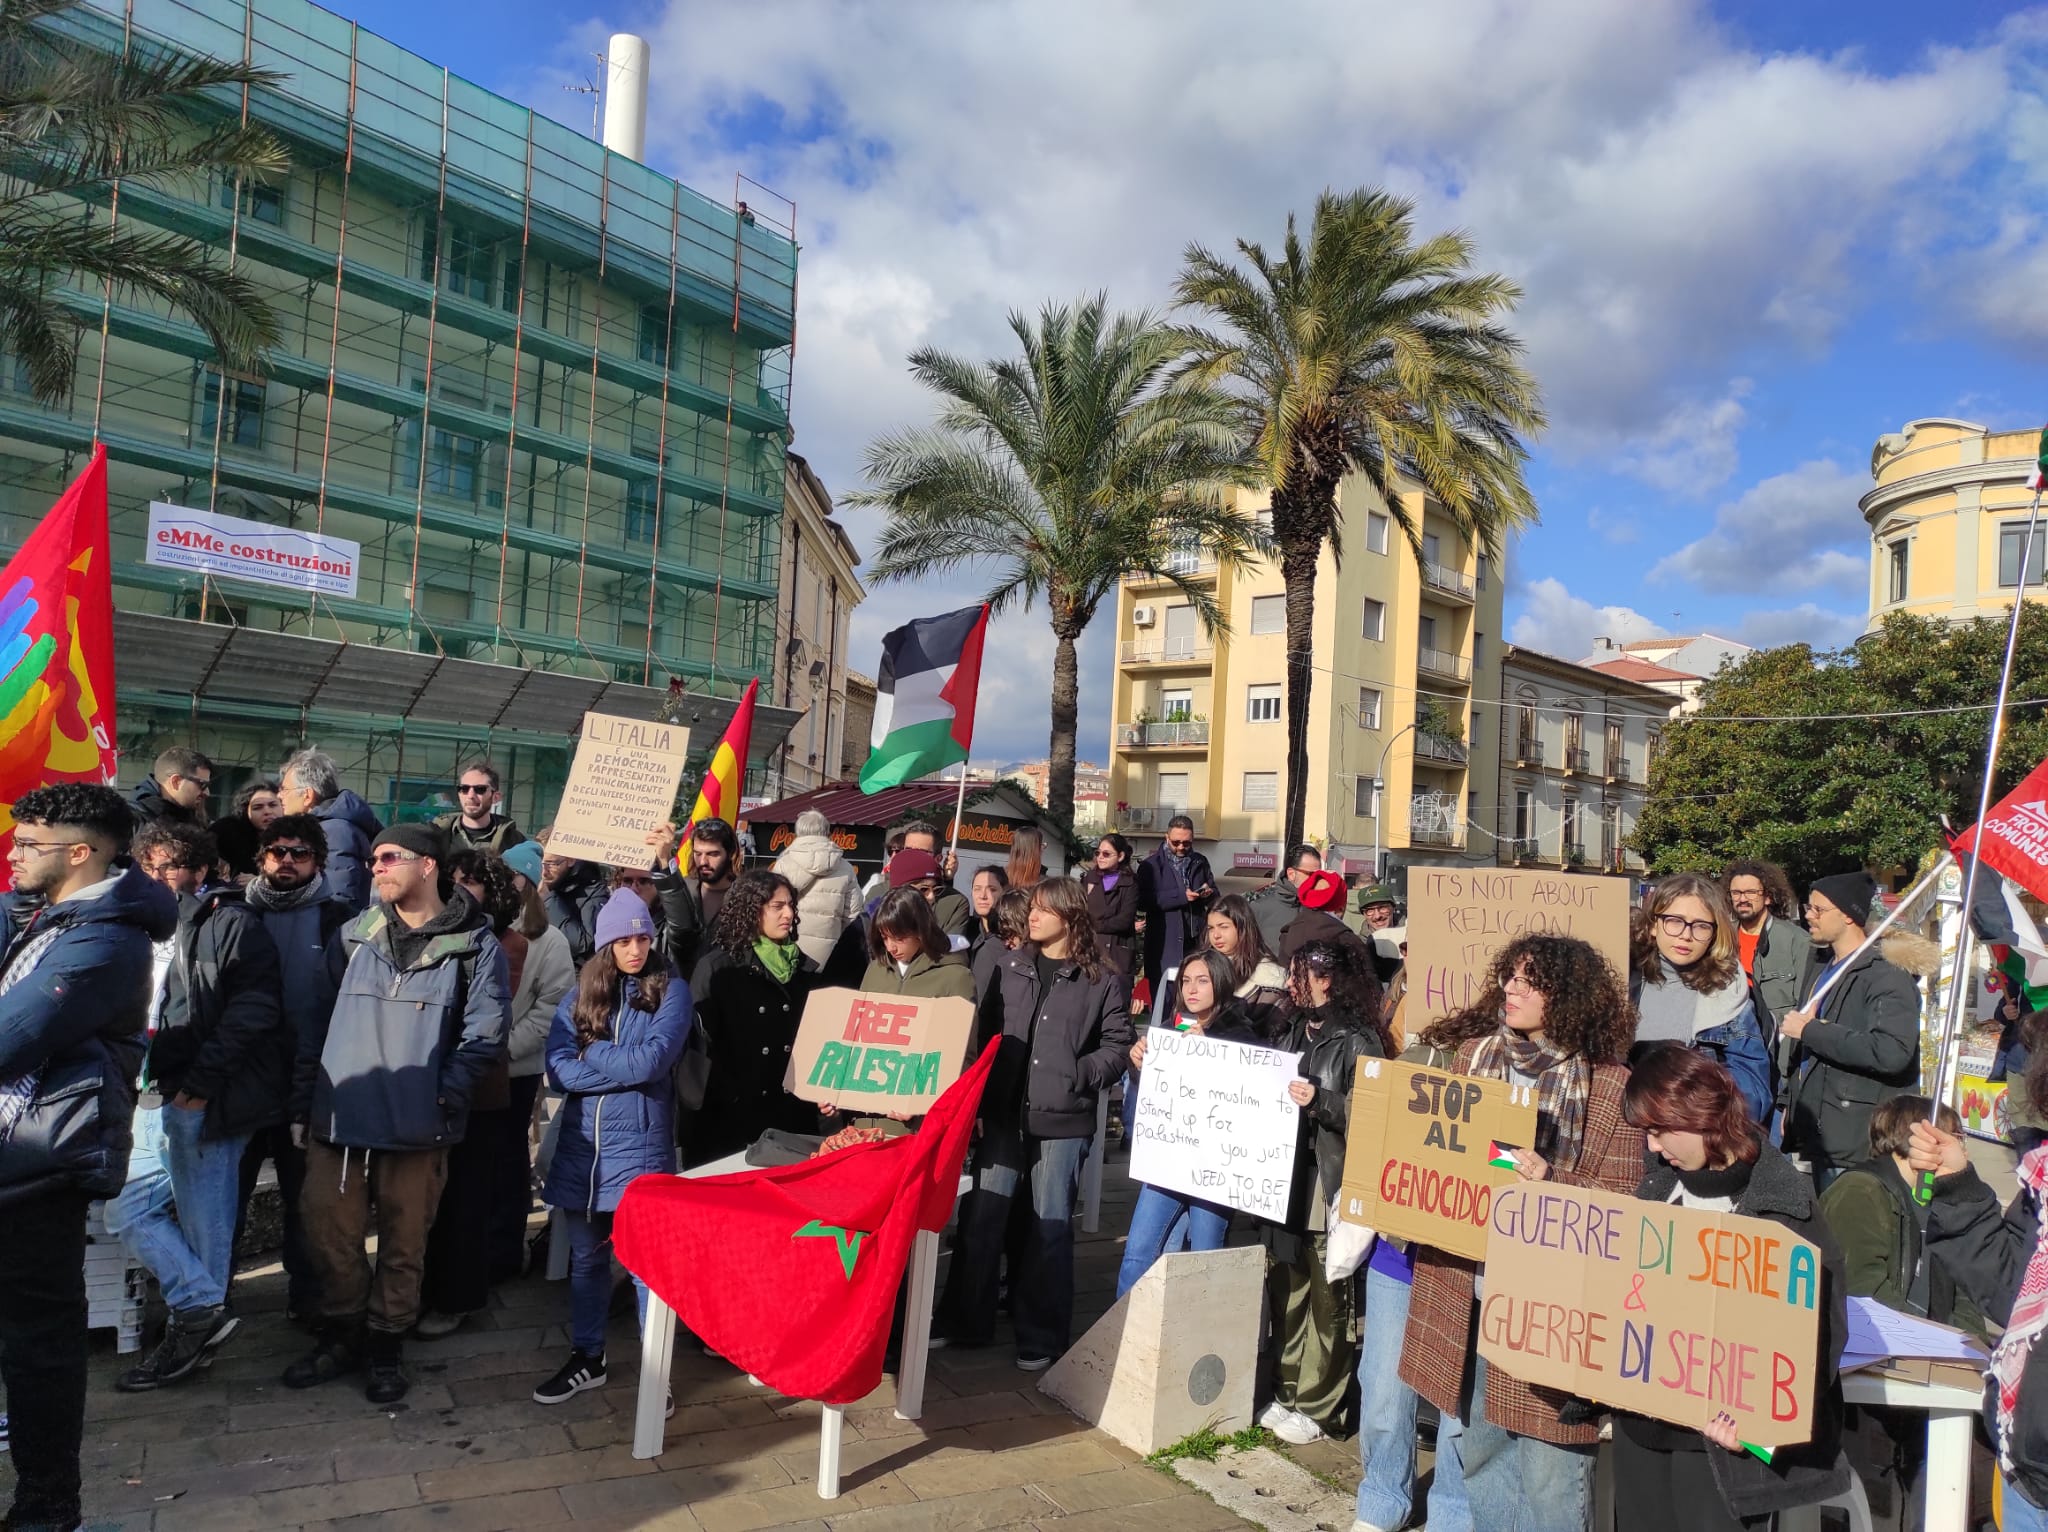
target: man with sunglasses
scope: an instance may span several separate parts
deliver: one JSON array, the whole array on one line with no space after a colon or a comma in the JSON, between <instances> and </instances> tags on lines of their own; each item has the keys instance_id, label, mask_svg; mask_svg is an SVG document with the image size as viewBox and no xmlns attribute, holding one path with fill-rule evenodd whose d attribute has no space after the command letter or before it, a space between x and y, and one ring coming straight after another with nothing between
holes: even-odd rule
<instances>
[{"instance_id":1,"label":"man with sunglasses","mask_svg":"<svg viewBox=\"0 0 2048 1532\"><path fill-rule=\"evenodd\" d=\"M80 1465L89 1353L84 1267L88 1203L117 1194L127 1179L134 1107L150 1002L153 943L170 937L177 925L176 898L132 864L116 865L127 852L133 817L119 792L106 786L69 783L24 792L11 806L15 824L7 856L13 891L0 899L6 918L0 962L0 1252L0 1382L7 1392L15 1486L6 1526L72 1528L81 1522Z\"/></svg>"},{"instance_id":2,"label":"man with sunglasses","mask_svg":"<svg viewBox=\"0 0 2048 1532\"><path fill-rule=\"evenodd\" d=\"M129 798L138 826L162 820L202 827L208 823L207 802L212 783L213 765L205 755L189 747L173 746L160 753L152 763L152 775L134 788Z\"/></svg>"},{"instance_id":3,"label":"man with sunglasses","mask_svg":"<svg viewBox=\"0 0 2048 1532\"><path fill-rule=\"evenodd\" d=\"M296 1062L301 1039L326 1032L347 962L343 931L354 912L326 876L327 851L320 821L308 814L278 816L259 833L258 874L245 888L244 900L278 949L283 981L283 1015L290 1038L290 1057ZM242 1156L237 1245L263 1162L268 1159L275 1167L283 1215L283 1262L288 1278L287 1316L296 1322L309 1325L317 1311L317 1289L301 1226L300 1197L305 1165L304 1151L293 1143L288 1122L258 1129Z\"/></svg>"},{"instance_id":4,"label":"man with sunglasses","mask_svg":"<svg viewBox=\"0 0 2048 1532\"><path fill-rule=\"evenodd\" d=\"M466 846L500 855L527 839L508 816L496 811L501 800L500 774L488 760L474 760L460 770L456 787L458 809L438 816L434 822L454 850Z\"/></svg>"},{"instance_id":5,"label":"man with sunglasses","mask_svg":"<svg viewBox=\"0 0 2048 1532\"><path fill-rule=\"evenodd\" d=\"M1157 999L1165 971L1178 970L1187 954L1202 946L1208 909L1216 894L1213 872L1205 855L1194 850L1194 829L1191 817L1179 813L1170 819L1162 846L1141 862L1138 871L1138 901L1144 920L1144 967L1150 993Z\"/></svg>"}]
</instances>

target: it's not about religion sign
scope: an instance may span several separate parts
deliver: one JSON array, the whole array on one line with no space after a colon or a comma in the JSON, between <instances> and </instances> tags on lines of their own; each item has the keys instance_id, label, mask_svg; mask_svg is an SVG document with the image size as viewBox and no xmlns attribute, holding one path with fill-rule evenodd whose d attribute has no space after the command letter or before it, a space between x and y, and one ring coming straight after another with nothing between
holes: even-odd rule
<instances>
[{"instance_id":1,"label":"it's not about religion sign","mask_svg":"<svg viewBox=\"0 0 2048 1532\"><path fill-rule=\"evenodd\" d=\"M1523 1380L1697 1430L1726 1410L1744 1443L1769 1448L1806 1442L1811 1437L1818 1358L1821 1257L1817 1247L1770 1219L1708 1213L1587 1188L1527 1182L1498 1191L1492 1198L1478 1349L1490 1365Z\"/></svg>"},{"instance_id":2,"label":"it's not about religion sign","mask_svg":"<svg viewBox=\"0 0 2048 1532\"><path fill-rule=\"evenodd\" d=\"M973 1003L963 998L873 994L842 988L815 990L807 1000L785 1079L785 1089L802 1099L865 1113L922 1114L960 1076L973 1038L976 1017Z\"/></svg>"},{"instance_id":3,"label":"it's not about religion sign","mask_svg":"<svg viewBox=\"0 0 2048 1532\"><path fill-rule=\"evenodd\" d=\"M1580 938L1598 949L1621 977L1628 973L1631 882L1623 878L1522 868L1418 869L1411 870L1408 920L1408 1033L1413 1037L1432 1022L1478 1001L1487 971L1500 949L1520 936L1550 934Z\"/></svg>"}]
</instances>

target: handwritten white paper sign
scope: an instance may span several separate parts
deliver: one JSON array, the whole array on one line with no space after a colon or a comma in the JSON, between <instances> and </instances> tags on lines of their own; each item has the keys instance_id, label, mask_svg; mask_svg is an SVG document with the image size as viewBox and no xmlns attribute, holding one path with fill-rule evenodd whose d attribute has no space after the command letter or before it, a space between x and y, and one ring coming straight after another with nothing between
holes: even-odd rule
<instances>
[{"instance_id":1,"label":"handwritten white paper sign","mask_svg":"<svg viewBox=\"0 0 2048 1532\"><path fill-rule=\"evenodd\" d=\"M1281 1221L1287 1214L1302 1114L1288 1094L1289 1083L1299 1077L1299 1054L1153 1027L1149 1029L1133 1119L1132 1177L1162 1189Z\"/></svg>"}]
</instances>

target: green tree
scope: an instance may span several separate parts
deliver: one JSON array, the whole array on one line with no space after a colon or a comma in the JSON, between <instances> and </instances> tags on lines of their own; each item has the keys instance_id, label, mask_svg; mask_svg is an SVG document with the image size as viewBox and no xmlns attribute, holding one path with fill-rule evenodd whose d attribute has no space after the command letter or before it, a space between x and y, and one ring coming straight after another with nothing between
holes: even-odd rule
<instances>
[{"instance_id":1,"label":"green tree","mask_svg":"<svg viewBox=\"0 0 2048 1532\"><path fill-rule=\"evenodd\" d=\"M1108 315L1103 296L1073 305L1048 305L1037 317L1009 316L1021 355L979 363L926 347L910 356L911 373L942 401L936 425L885 435L866 454L867 489L850 498L889 512L870 577L883 584L987 565L995 574L986 598L994 609L1044 600L1054 638L1048 810L1061 823L1072 823L1079 686L1076 641L1126 575L1140 573L1172 582L1212 633L1226 627L1212 588L1196 580L1179 555L1197 549L1228 566L1263 546L1255 521L1228 506L1225 487L1249 481L1232 403L1212 388L1170 379L1182 351L1177 332L1146 313Z\"/></svg>"},{"instance_id":2,"label":"green tree","mask_svg":"<svg viewBox=\"0 0 2048 1532\"><path fill-rule=\"evenodd\" d=\"M1989 720L2007 631L2003 617L1958 625L1897 614L1841 653L1816 655L1803 644L1761 652L1725 669L1701 688L1697 714L1668 725L1649 777L1647 804L1633 839L1654 872L1718 870L1727 860L1743 855L1777 861L1802 885L1833 871L1914 866L1937 841L1943 815L1959 830L1975 821ZM2012 712L1993 780L2001 795L2048 755L2048 719L2038 707ZM2048 610L2030 604L2023 615L2012 694L2017 701L2048 697Z\"/></svg>"},{"instance_id":3,"label":"green tree","mask_svg":"<svg viewBox=\"0 0 2048 1532\"><path fill-rule=\"evenodd\" d=\"M1375 189L1319 196L1306 245L1291 214L1279 256L1240 239L1241 267L1190 244L1175 295L1182 306L1206 310L1222 331L1190 330L1194 380L1233 383L1272 501L1272 528L1286 591L1288 772L1285 844L1302 840L1306 812L1315 572L1326 544L1341 557L1338 486L1349 472L1372 485L1420 558L1420 519L1402 497L1403 485L1418 487L1467 542L1497 556L1505 531L1536 520L1536 506L1523 478L1524 440L1545 424L1535 384L1522 366L1520 342L1500 323L1520 298L1520 288L1500 276L1474 271L1472 242L1455 232L1416 242L1411 202Z\"/></svg>"},{"instance_id":4,"label":"green tree","mask_svg":"<svg viewBox=\"0 0 2048 1532\"><path fill-rule=\"evenodd\" d=\"M103 282L118 294L148 293L203 329L225 368L251 369L276 336L276 320L261 291L194 240L78 212L80 200L106 203L116 176L133 185L219 179L236 184L278 174L289 166L284 145L266 130L223 114L223 93L279 83L280 76L247 65L202 58L135 53L119 58L79 41L63 30L63 15L76 0L0 0L0 344L23 364L37 397L60 402L70 390L77 360L76 322L60 296L66 285L81 281L96 298Z\"/></svg>"}]
</instances>

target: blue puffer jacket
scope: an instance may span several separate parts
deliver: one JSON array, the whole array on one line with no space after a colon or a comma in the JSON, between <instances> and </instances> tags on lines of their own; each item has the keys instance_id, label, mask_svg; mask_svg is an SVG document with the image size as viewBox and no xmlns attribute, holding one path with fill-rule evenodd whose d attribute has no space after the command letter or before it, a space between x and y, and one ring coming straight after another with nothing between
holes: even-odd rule
<instances>
[{"instance_id":1,"label":"blue puffer jacket","mask_svg":"<svg viewBox=\"0 0 2048 1532\"><path fill-rule=\"evenodd\" d=\"M115 1195L126 1181L136 1096L152 990L152 943L170 938L179 921L176 896L131 865L93 894L49 907L19 895L4 896L6 958L10 964L28 941L54 929L56 936L0 998L0 1080L23 1081L39 1070L32 1102L0 1149L0 1204L67 1187L98 1197Z\"/></svg>"},{"instance_id":2,"label":"blue puffer jacket","mask_svg":"<svg viewBox=\"0 0 2048 1532\"><path fill-rule=\"evenodd\" d=\"M577 992L573 988L557 1008L546 1046L547 1077L566 1094L556 1149L542 1194L549 1206L583 1212L615 1211L626 1185L641 1174L676 1172L676 1114L673 1073L694 1022L690 987L671 971L657 1010L651 1014L629 1004L638 991L638 979L628 976L610 1040L597 1041L579 1052L573 1015Z\"/></svg>"},{"instance_id":3,"label":"blue puffer jacket","mask_svg":"<svg viewBox=\"0 0 2048 1532\"><path fill-rule=\"evenodd\" d=\"M373 893L368 862L374 838L384 828L369 805L355 793L344 788L333 798L314 805L309 812L320 821L328 852L325 873L331 887L354 913L368 909Z\"/></svg>"}]
</instances>

